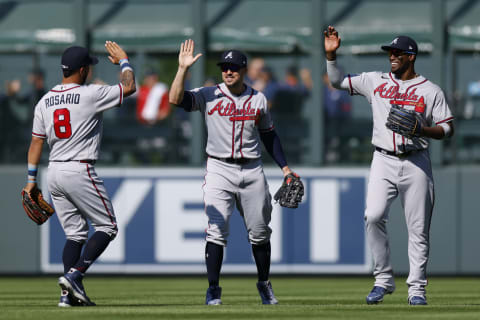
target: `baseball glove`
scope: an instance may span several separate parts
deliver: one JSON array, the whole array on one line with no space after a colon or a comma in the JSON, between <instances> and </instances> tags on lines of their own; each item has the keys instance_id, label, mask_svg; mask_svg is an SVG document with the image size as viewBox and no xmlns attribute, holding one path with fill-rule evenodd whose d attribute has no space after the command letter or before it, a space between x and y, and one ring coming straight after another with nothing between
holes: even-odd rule
<instances>
[{"instance_id":1,"label":"baseball glove","mask_svg":"<svg viewBox=\"0 0 480 320\"><path fill-rule=\"evenodd\" d=\"M277 191L274 196L274 200L278 202L281 206L289 208L297 208L299 203L301 202L304 194L304 186L298 175L294 173L290 173L285 177L281 187Z\"/></svg>"},{"instance_id":2,"label":"baseball glove","mask_svg":"<svg viewBox=\"0 0 480 320\"><path fill-rule=\"evenodd\" d=\"M420 114L412 110L407 110L400 107L396 105L392 105L386 123L386 127L394 132L406 137L410 139L414 137L418 137L420 136L424 126L424 120Z\"/></svg>"},{"instance_id":3,"label":"baseball glove","mask_svg":"<svg viewBox=\"0 0 480 320\"><path fill-rule=\"evenodd\" d=\"M27 192L24 190L22 190L22 204L26 213L30 219L34 221L37 225L41 225L49 219L49 217L53 215L54 210L49 203L45 201L42 194L40 189L34 188L31 192Z\"/></svg>"}]
</instances>

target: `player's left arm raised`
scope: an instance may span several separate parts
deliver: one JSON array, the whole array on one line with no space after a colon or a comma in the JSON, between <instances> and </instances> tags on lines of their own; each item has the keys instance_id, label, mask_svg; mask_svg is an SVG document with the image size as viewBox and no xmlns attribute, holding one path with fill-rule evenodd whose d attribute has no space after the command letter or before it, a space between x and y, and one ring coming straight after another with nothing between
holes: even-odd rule
<instances>
[{"instance_id":1,"label":"player's left arm raised","mask_svg":"<svg viewBox=\"0 0 480 320\"><path fill-rule=\"evenodd\" d=\"M105 46L106 49L109 54L108 59L114 64L120 64L122 70L121 79L121 83L123 87L123 97L126 97L134 93L136 90L135 78L133 70L129 63L127 54L116 42L106 41Z\"/></svg>"}]
</instances>

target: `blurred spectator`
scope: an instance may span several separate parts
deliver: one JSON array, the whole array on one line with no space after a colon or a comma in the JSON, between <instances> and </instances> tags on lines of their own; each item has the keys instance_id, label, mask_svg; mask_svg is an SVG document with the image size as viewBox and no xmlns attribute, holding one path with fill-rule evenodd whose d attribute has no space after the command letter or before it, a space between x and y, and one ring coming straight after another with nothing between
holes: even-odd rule
<instances>
[{"instance_id":1,"label":"blurred spectator","mask_svg":"<svg viewBox=\"0 0 480 320\"><path fill-rule=\"evenodd\" d=\"M310 95L310 92L313 86L310 71L304 68L299 72L297 67L291 66L286 71L284 79L275 90L275 95L272 106L272 116L276 127L279 128L279 135L285 147L284 149L287 154L287 158L293 163L299 163L305 147L302 143L307 135L308 125L304 117L303 104Z\"/></svg>"},{"instance_id":2,"label":"blurred spectator","mask_svg":"<svg viewBox=\"0 0 480 320\"><path fill-rule=\"evenodd\" d=\"M480 117L480 113L477 107L480 99L480 81L473 81L468 84L467 96L465 102L463 112L463 116L465 119L469 119L476 118Z\"/></svg>"},{"instance_id":3,"label":"blurred spectator","mask_svg":"<svg viewBox=\"0 0 480 320\"><path fill-rule=\"evenodd\" d=\"M263 71L265 66L265 62L263 58L256 57L251 59L248 65L247 69L247 73L243 81L248 85L249 85L256 90L262 92L265 87L265 82L261 75Z\"/></svg>"},{"instance_id":4,"label":"blurred spectator","mask_svg":"<svg viewBox=\"0 0 480 320\"><path fill-rule=\"evenodd\" d=\"M286 90L300 94L304 95L305 97L309 96L311 90L313 86L310 69L302 68L299 72L297 66L290 66L286 71L284 81L279 88L282 90Z\"/></svg>"},{"instance_id":5,"label":"blurred spectator","mask_svg":"<svg viewBox=\"0 0 480 320\"><path fill-rule=\"evenodd\" d=\"M310 96L310 92L313 86L310 70L306 69L302 69L299 73L297 66L292 66L287 68L284 79L278 86L276 90L276 95L275 102L273 106L275 110L272 112L277 112L301 115L303 103Z\"/></svg>"},{"instance_id":6,"label":"blurred spectator","mask_svg":"<svg viewBox=\"0 0 480 320\"><path fill-rule=\"evenodd\" d=\"M275 78L275 77L270 67L266 66L262 69L262 71L260 77L260 78L264 85L263 91L262 91L266 98L267 99L268 107L271 108L274 102L277 92L279 88L279 84Z\"/></svg>"},{"instance_id":7,"label":"blurred spectator","mask_svg":"<svg viewBox=\"0 0 480 320\"><path fill-rule=\"evenodd\" d=\"M6 82L6 94L0 94L0 143L1 161L6 162L15 160L16 155L20 150L16 146L23 141L22 125L20 120L13 111L11 107L11 102L18 90L18 82ZM26 150L21 150L23 153Z\"/></svg>"},{"instance_id":8,"label":"blurred spectator","mask_svg":"<svg viewBox=\"0 0 480 320\"><path fill-rule=\"evenodd\" d=\"M205 81L203 85L203 87L211 86L215 86L217 83L213 77L208 77Z\"/></svg>"},{"instance_id":9,"label":"blurred spectator","mask_svg":"<svg viewBox=\"0 0 480 320\"><path fill-rule=\"evenodd\" d=\"M347 137L342 132L346 127L351 117L351 110L352 108L350 96L347 91L342 90L338 90L332 87L328 78L328 74L324 73L323 77L324 87L323 103L324 109L325 137L325 146L326 150L325 155L326 162L336 162L340 158L348 156L346 153L347 152Z\"/></svg>"},{"instance_id":10,"label":"blurred spectator","mask_svg":"<svg viewBox=\"0 0 480 320\"><path fill-rule=\"evenodd\" d=\"M158 75L152 70L148 70L145 74L143 82L138 91L137 104L137 111L136 113L138 121L143 124L152 125L168 117L170 113L171 109L168 99L168 89L167 85L158 81Z\"/></svg>"},{"instance_id":11,"label":"blurred spectator","mask_svg":"<svg viewBox=\"0 0 480 320\"><path fill-rule=\"evenodd\" d=\"M19 94L22 88L20 80L14 80L10 83L12 96L17 103L24 105L28 108L27 119L26 117L27 123L31 123L33 121L33 117L34 109L38 101L46 94L44 74L43 70L36 68L29 73L28 78L28 82L30 86L27 91L23 94Z\"/></svg>"}]
</instances>

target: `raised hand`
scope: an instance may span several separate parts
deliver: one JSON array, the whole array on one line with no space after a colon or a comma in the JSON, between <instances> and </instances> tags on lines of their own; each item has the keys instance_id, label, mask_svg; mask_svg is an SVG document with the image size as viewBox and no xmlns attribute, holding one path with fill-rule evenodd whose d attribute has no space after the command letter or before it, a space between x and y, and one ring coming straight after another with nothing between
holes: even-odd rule
<instances>
[{"instance_id":1,"label":"raised hand","mask_svg":"<svg viewBox=\"0 0 480 320\"><path fill-rule=\"evenodd\" d=\"M194 64L202 55L201 53L197 54L195 57L193 56L194 50L194 41L190 39L187 40L181 44L181 46L179 54L179 67L182 68L188 68Z\"/></svg>"},{"instance_id":2,"label":"raised hand","mask_svg":"<svg viewBox=\"0 0 480 320\"><path fill-rule=\"evenodd\" d=\"M338 35L338 33L333 26L329 26L325 32L324 30L325 41L324 39L325 51L327 53L335 53L338 48L340 47L341 39Z\"/></svg>"},{"instance_id":3,"label":"raised hand","mask_svg":"<svg viewBox=\"0 0 480 320\"><path fill-rule=\"evenodd\" d=\"M114 64L119 64L120 59L128 59L128 57L125 51L115 42L110 41L106 41L105 45L106 49L109 54L109 55L108 59Z\"/></svg>"}]
</instances>

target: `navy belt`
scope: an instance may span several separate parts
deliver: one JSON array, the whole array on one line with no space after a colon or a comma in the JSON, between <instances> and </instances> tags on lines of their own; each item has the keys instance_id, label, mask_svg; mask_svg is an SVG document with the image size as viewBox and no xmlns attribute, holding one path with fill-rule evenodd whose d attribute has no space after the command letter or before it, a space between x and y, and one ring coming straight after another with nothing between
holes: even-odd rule
<instances>
[{"instance_id":1,"label":"navy belt","mask_svg":"<svg viewBox=\"0 0 480 320\"><path fill-rule=\"evenodd\" d=\"M93 165L96 163L96 160L88 159L84 160L79 160L80 163L85 163ZM74 161L76 161L75 159Z\"/></svg>"},{"instance_id":2,"label":"navy belt","mask_svg":"<svg viewBox=\"0 0 480 320\"><path fill-rule=\"evenodd\" d=\"M392 151L389 151L379 147L375 147L375 150L384 154L392 156L395 156L399 158L403 158L407 157L416 153L424 150L425 149L415 150L411 150L398 154Z\"/></svg>"},{"instance_id":3,"label":"navy belt","mask_svg":"<svg viewBox=\"0 0 480 320\"><path fill-rule=\"evenodd\" d=\"M77 162L84 163L88 164L93 165L96 163L96 160L88 159L84 159L86 160L50 160L53 162L68 162L72 161Z\"/></svg>"},{"instance_id":4,"label":"navy belt","mask_svg":"<svg viewBox=\"0 0 480 320\"><path fill-rule=\"evenodd\" d=\"M232 164L238 164L243 165L256 160L258 159L254 158L221 158L209 155L208 156L208 157L224 162Z\"/></svg>"}]
</instances>

